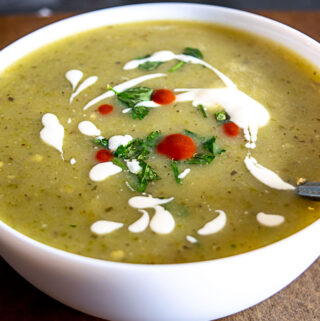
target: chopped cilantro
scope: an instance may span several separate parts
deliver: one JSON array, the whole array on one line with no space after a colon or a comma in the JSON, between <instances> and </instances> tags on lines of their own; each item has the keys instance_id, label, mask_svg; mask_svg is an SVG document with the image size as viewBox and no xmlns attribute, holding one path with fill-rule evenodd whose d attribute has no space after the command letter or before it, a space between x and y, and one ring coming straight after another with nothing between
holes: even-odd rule
<instances>
[{"instance_id":1,"label":"chopped cilantro","mask_svg":"<svg viewBox=\"0 0 320 321\"><path fill-rule=\"evenodd\" d=\"M207 118L207 115L203 105L201 104L199 104L198 107L199 107L202 114L204 118Z\"/></svg>"},{"instance_id":2,"label":"chopped cilantro","mask_svg":"<svg viewBox=\"0 0 320 321\"><path fill-rule=\"evenodd\" d=\"M181 61L180 60L177 64L168 70L169 72L173 72L181 68L185 63L186 62Z\"/></svg>"},{"instance_id":3,"label":"chopped cilantro","mask_svg":"<svg viewBox=\"0 0 320 321\"><path fill-rule=\"evenodd\" d=\"M207 140L202 144L203 148L207 150L211 153L214 154L214 144L216 140L215 136L213 136Z\"/></svg>"},{"instance_id":4,"label":"chopped cilantro","mask_svg":"<svg viewBox=\"0 0 320 321\"><path fill-rule=\"evenodd\" d=\"M193 157L188 160L184 161L188 164L198 164L203 165L210 164L213 160L216 157L213 155L208 155L202 154L198 153L200 154L195 154Z\"/></svg>"},{"instance_id":5,"label":"chopped cilantro","mask_svg":"<svg viewBox=\"0 0 320 321\"><path fill-rule=\"evenodd\" d=\"M148 149L145 147L143 139L137 138L130 142L125 146L120 145L115 152L114 155L120 158L127 159L145 159L148 154L150 153Z\"/></svg>"},{"instance_id":6,"label":"chopped cilantro","mask_svg":"<svg viewBox=\"0 0 320 321\"><path fill-rule=\"evenodd\" d=\"M76 228L78 226L73 224L68 226L72 227L70 228Z\"/></svg>"},{"instance_id":7,"label":"chopped cilantro","mask_svg":"<svg viewBox=\"0 0 320 321\"><path fill-rule=\"evenodd\" d=\"M159 180L160 178L153 168L144 161L140 159L139 164L142 168L142 170L136 175L138 179L139 185L138 183L136 191L141 192L141 193L145 191L148 183L155 180ZM133 188L135 188L134 185Z\"/></svg>"},{"instance_id":8,"label":"chopped cilantro","mask_svg":"<svg viewBox=\"0 0 320 321\"><path fill-rule=\"evenodd\" d=\"M176 182L176 183L181 184L182 184L182 182L180 178L178 177L179 175L179 170L177 164L177 162L176 161L172 161L171 160L170 165L173 170L174 175Z\"/></svg>"},{"instance_id":9,"label":"chopped cilantro","mask_svg":"<svg viewBox=\"0 0 320 321\"><path fill-rule=\"evenodd\" d=\"M117 96L118 100L127 107L132 109L132 110L131 114L133 119L137 119L142 120L149 112L149 108L143 106L139 106L135 107L135 105L141 102L145 101L149 101L151 100L151 96L154 90L152 88L146 87L140 87L130 88L122 92L118 92L113 89L112 87L108 86L108 89L113 91Z\"/></svg>"},{"instance_id":10,"label":"chopped cilantro","mask_svg":"<svg viewBox=\"0 0 320 321\"><path fill-rule=\"evenodd\" d=\"M212 154L215 156L222 154L225 150L221 148L216 146L215 143L216 138L213 136L207 140L202 144L203 148L207 150Z\"/></svg>"},{"instance_id":11,"label":"chopped cilantro","mask_svg":"<svg viewBox=\"0 0 320 321\"><path fill-rule=\"evenodd\" d=\"M146 107L140 106L136 106L138 107L133 107L132 110L131 114L133 119L137 119L137 117L140 121L141 120L149 113L150 109Z\"/></svg>"},{"instance_id":12,"label":"chopped cilantro","mask_svg":"<svg viewBox=\"0 0 320 321\"><path fill-rule=\"evenodd\" d=\"M138 67L140 70L151 71L155 69L161 64L163 63L160 61L147 61L143 63L138 66Z\"/></svg>"},{"instance_id":13,"label":"chopped cilantro","mask_svg":"<svg viewBox=\"0 0 320 321\"><path fill-rule=\"evenodd\" d=\"M161 132L159 131L156 131L152 132L147 136L145 141L146 145L150 147L154 147L155 144L157 140L161 134Z\"/></svg>"},{"instance_id":14,"label":"chopped cilantro","mask_svg":"<svg viewBox=\"0 0 320 321\"><path fill-rule=\"evenodd\" d=\"M203 141L205 140L205 137L199 135L189 130L185 129L184 128L184 133L190 137L198 140L202 142Z\"/></svg>"},{"instance_id":15,"label":"chopped cilantro","mask_svg":"<svg viewBox=\"0 0 320 321\"><path fill-rule=\"evenodd\" d=\"M216 138L213 136L207 139L191 131L185 129L184 132L191 137L196 139L200 141L203 149L210 153L208 154L200 153L196 154L191 158L185 161L185 163L190 164L199 164L203 165L206 164L210 164L216 156L221 154L226 151L225 150L215 145Z\"/></svg>"},{"instance_id":16,"label":"chopped cilantro","mask_svg":"<svg viewBox=\"0 0 320 321\"><path fill-rule=\"evenodd\" d=\"M145 101L150 101L152 93L153 93L153 89L148 87L137 87L133 88L130 88L122 92L118 93L117 92L117 97L122 103L126 104L129 108L133 108L134 106L140 102Z\"/></svg>"},{"instance_id":17,"label":"chopped cilantro","mask_svg":"<svg viewBox=\"0 0 320 321\"><path fill-rule=\"evenodd\" d=\"M145 140L138 138L135 139L130 142L125 146L120 145L114 154L117 157L125 159L137 159L141 160L143 159L147 159L149 154L150 154L151 148L153 148L155 144L157 139L160 135L160 131L156 131L152 132L147 136Z\"/></svg>"},{"instance_id":18,"label":"chopped cilantro","mask_svg":"<svg viewBox=\"0 0 320 321\"><path fill-rule=\"evenodd\" d=\"M113 164L114 164L120 167L121 168L123 169L121 170L127 170L127 166L118 158L113 158L112 160Z\"/></svg>"},{"instance_id":19,"label":"chopped cilantro","mask_svg":"<svg viewBox=\"0 0 320 321\"><path fill-rule=\"evenodd\" d=\"M93 141L96 145L101 146L105 148L108 148L108 140L106 138L102 137L104 138L101 138L98 137L93 140Z\"/></svg>"},{"instance_id":20,"label":"chopped cilantro","mask_svg":"<svg viewBox=\"0 0 320 321\"><path fill-rule=\"evenodd\" d=\"M192 56L199 59L203 59L203 56L199 49L187 47L187 48L184 49L183 54L186 55Z\"/></svg>"},{"instance_id":21,"label":"chopped cilantro","mask_svg":"<svg viewBox=\"0 0 320 321\"><path fill-rule=\"evenodd\" d=\"M223 123L229 121L230 117L226 112L222 111L218 111L215 113L215 117L218 122Z\"/></svg>"},{"instance_id":22,"label":"chopped cilantro","mask_svg":"<svg viewBox=\"0 0 320 321\"><path fill-rule=\"evenodd\" d=\"M160 135L160 131L154 131L149 134L145 139L137 138L128 143L126 146L119 146L114 155L118 158L114 158L113 161L116 165L121 167L127 169L125 165L122 160L125 159L135 159L139 160L139 164L142 169L136 174L132 174L137 178L137 182L128 184L134 189L139 192L144 192L146 188L148 183L155 180L159 180L160 178L153 168L148 164L145 161L148 157L157 140Z\"/></svg>"}]
</instances>

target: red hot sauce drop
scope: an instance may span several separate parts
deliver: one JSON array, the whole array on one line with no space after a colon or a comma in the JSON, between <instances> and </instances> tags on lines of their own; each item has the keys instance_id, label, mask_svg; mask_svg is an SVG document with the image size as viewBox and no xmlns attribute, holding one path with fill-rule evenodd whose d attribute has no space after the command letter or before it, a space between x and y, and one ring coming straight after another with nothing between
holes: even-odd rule
<instances>
[{"instance_id":1,"label":"red hot sauce drop","mask_svg":"<svg viewBox=\"0 0 320 321\"><path fill-rule=\"evenodd\" d=\"M229 136L233 137L238 136L239 132L239 126L232 122L228 122L228 123L223 124L222 128L224 132L227 136Z\"/></svg>"},{"instance_id":2,"label":"red hot sauce drop","mask_svg":"<svg viewBox=\"0 0 320 321\"><path fill-rule=\"evenodd\" d=\"M106 115L112 112L114 108L112 105L106 104L104 104L98 107L98 112L103 115Z\"/></svg>"},{"instance_id":3,"label":"red hot sauce drop","mask_svg":"<svg viewBox=\"0 0 320 321\"><path fill-rule=\"evenodd\" d=\"M189 159L193 156L196 150L196 146L193 140L188 136L181 134L172 134L167 136L158 144L157 148L157 152L161 154L165 155L169 158L175 160Z\"/></svg>"},{"instance_id":4,"label":"red hot sauce drop","mask_svg":"<svg viewBox=\"0 0 320 321\"><path fill-rule=\"evenodd\" d=\"M97 161L101 163L111 161L113 157L113 153L112 155L111 151L104 149L102 149L97 151L95 157Z\"/></svg>"},{"instance_id":5,"label":"red hot sauce drop","mask_svg":"<svg viewBox=\"0 0 320 321\"><path fill-rule=\"evenodd\" d=\"M156 89L158 90L154 90L151 96L151 100L161 105L166 105L171 103L175 101L176 98L174 94L171 90L167 89Z\"/></svg>"}]
</instances>

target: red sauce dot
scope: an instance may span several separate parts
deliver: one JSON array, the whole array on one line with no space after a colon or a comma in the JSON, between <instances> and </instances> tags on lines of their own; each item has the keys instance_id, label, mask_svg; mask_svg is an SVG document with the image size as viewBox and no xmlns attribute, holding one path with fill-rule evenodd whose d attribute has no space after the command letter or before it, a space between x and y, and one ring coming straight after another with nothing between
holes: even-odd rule
<instances>
[{"instance_id":1,"label":"red sauce dot","mask_svg":"<svg viewBox=\"0 0 320 321\"><path fill-rule=\"evenodd\" d=\"M232 122L228 122L228 123L223 124L222 128L225 134L229 136L234 137L238 135L239 133L239 126Z\"/></svg>"},{"instance_id":2,"label":"red sauce dot","mask_svg":"<svg viewBox=\"0 0 320 321\"><path fill-rule=\"evenodd\" d=\"M171 90L167 89L158 89L153 91L151 98L154 102L162 105L166 105L171 103L174 102L176 98L174 94Z\"/></svg>"},{"instance_id":3,"label":"red sauce dot","mask_svg":"<svg viewBox=\"0 0 320 321\"><path fill-rule=\"evenodd\" d=\"M172 134L167 136L158 144L157 149L158 153L166 155L169 158L175 160L179 160L191 158L194 154L196 150L196 146L193 140L188 136L181 134Z\"/></svg>"},{"instance_id":4,"label":"red sauce dot","mask_svg":"<svg viewBox=\"0 0 320 321\"><path fill-rule=\"evenodd\" d=\"M97 151L95 157L97 161L102 163L103 162L107 162L112 160L113 156L113 153L112 155L111 151L104 149L102 149Z\"/></svg>"},{"instance_id":5,"label":"red sauce dot","mask_svg":"<svg viewBox=\"0 0 320 321\"><path fill-rule=\"evenodd\" d=\"M104 104L98 107L98 112L103 115L106 115L112 112L114 108L112 105L106 104Z\"/></svg>"}]
</instances>

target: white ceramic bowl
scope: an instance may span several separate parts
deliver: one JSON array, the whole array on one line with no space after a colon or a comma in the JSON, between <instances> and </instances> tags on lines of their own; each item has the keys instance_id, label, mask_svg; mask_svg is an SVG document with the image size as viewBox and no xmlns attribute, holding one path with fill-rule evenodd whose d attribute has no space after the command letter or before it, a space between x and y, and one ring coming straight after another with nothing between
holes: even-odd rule
<instances>
[{"instance_id":1,"label":"white ceramic bowl","mask_svg":"<svg viewBox=\"0 0 320 321\"><path fill-rule=\"evenodd\" d=\"M204 321L223 317L247 308L267 298L287 285L305 270L320 255L320 219L307 228L285 239L271 245L243 254L221 259L195 263L163 265L148 265L117 263L88 258L58 250L35 241L19 233L0 221L0 253L13 268L36 287L56 299L74 308L92 315L115 321ZM17 41L0 52L0 72L9 65L26 54L50 42L84 30L110 24L138 21L165 19L194 20L218 23L250 31L280 43L292 49L320 68L320 45L312 39L293 29L274 21L252 14L236 10L213 6L177 3L126 6L97 11L64 20L41 29Z\"/></svg>"}]
</instances>

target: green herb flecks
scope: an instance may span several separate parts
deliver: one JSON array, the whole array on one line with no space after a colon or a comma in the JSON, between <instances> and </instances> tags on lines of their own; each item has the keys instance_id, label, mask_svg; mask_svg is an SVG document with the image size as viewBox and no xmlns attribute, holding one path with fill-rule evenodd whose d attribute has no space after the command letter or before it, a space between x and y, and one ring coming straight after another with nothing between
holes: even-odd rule
<instances>
[{"instance_id":1,"label":"green herb flecks","mask_svg":"<svg viewBox=\"0 0 320 321\"><path fill-rule=\"evenodd\" d=\"M97 145L107 149L108 147L108 141L107 139L103 137L104 138L96 138L93 140L93 144L94 143Z\"/></svg>"},{"instance_id":2,"label":"green herb flecks","mask_svg":"<svg viewBox=\"0 0 320 321\"><path fill-rule=\"evenodd\" d=\"M68 226L72 227L70 228L76 228L78 226L73 224Z\"/></svg>"},{"instance_id":3,"label":"green herb flecks","mask_svg":"<svg viewBox=\"0 0 320 321\"><path fill-rule=\"evenodd\" d=\"M224 123L229 121L230 120L230 116L224 111L217 111L215 114L215 119L220 123Z\"/></svg>"},{"instance_id":4,"label":"green herb flecks","mask_svg":"<svg viewBox=\"0 0 320 321\"><path fill-rule=\"evenodd\" d=\"M176 183L181 184L182 184L182 180L179 177L179 173L180 175L179 170L177 164L177 162L176 161L172 161L171 160L170 165L173 171L176 182Z\"/></svg>"},{"instance_id":5,"label":"green herb flecks","mask_svg":"<svg viewBox=\"0 0 320 321\"><path fill-rule=\"evenodd\" d=\"M199 49L195 48L186 47L183 52L184 55L187 55L192 56L199 59L203 59L203 56Z\"/></svg>"},{"instance_id":6,"label":"green herb flecks","mask_svg":"<svg viewBox=\"0 0 320 321\"><path fill-rule=\"evenodd\" d=\"M139 64L138 68L141 70L147 71L151 71L156 69L158 66L162 64L162 62L160 61L147 61L141 64Z\"/></svg>"},{"instance_id":7,"label":"green herb flecks","mask_svg":"<svg viewBox=\"0 0 320 321\"><path fill-rule=\"evenodd\" d=\"M201 104L198 105L198 106L204 118L207 118L207 115L203 105Z\"/></svg>"},{"instance_id":8,"label":"green herb flecks","mask_svg":"<svg viewBox=\"0 0 320 321\"><path fill-rule=\"evenodd\" d=\"M122 92L118 92L113 89L112 87L108 86L108 89L113 91L116 95L119 101L123 104L128 108L131 108L132 110L131 114L133 119L137 119L142 120L149 112L149 108L143 106L139 106L135 107L138 103L145 101L149 101L151 100L151 96L154 90L152 88L146 87L140 87L130 88Z\"/></svg>"}]
</instances>

